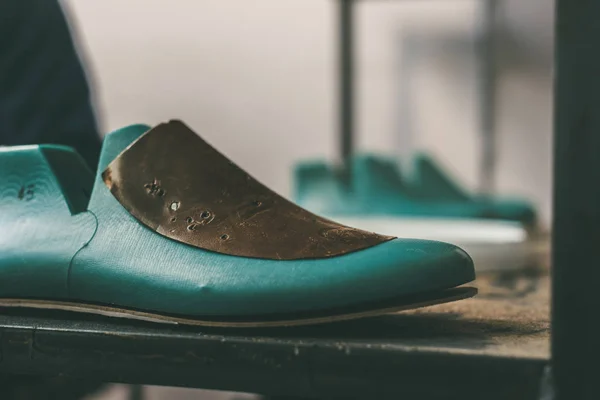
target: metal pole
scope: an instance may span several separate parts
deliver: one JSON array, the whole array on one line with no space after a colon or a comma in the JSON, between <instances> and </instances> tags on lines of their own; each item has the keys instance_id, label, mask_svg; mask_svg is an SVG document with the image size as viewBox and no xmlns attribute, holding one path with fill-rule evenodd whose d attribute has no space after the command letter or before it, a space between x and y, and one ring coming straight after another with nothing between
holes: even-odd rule
<instances>
[{"instance_id":1,"label":"metal pole","mask_svg":"<svg viewBox=\"0 0 600 400\"><path fill-rule=\"evenodd\" d=\"M556 0L556 74L555 97L554 186L553 259L552 282L553 299L552 316L552 366L557 398L561 400L578 399L600 399L597 373L600 354L600 127L600 2L596 0Z\"/></svg>"},{"instance_id":2,"label":"metal pole","mask_svg":"<svg viewBox=\"0 0 600 400\"><path fill-rule=\"evenodd\" d=\"M339 140L342 163L343 163L342 175L346 183L350 184L350 161L353 151L354 125L353 123L354 109L354 54L353 50L354 44L353 18L354 4L354 0L338 0L339 36L338 35L339 53L338 67L339 71Z\"/></svg>"},{"instance_id":3,"label":"metal pole","mask_svg":"<svg viewBox=\"0 0 600 400\"><path fill-rule=\"evenodd\" d=\"M130 389L129 394L129 400L143 400L144 398L144 393L143 386L141 385L132 385L128 388Z\"/></svg>"},{"instance_id":4,"label":"metal pole","mask_svg":"<svg viewBox=\"0 0 600 400\"><path fill-rule=\"evenodd\" d=\"M497 18L498 0L482 0L481 11L477 40L478 88L479 93L478 104L479 128L481 136L480 187L480 192L484 194L492 194L495 183L496 159L496 67Z\"/></svg>"}]
</instances>

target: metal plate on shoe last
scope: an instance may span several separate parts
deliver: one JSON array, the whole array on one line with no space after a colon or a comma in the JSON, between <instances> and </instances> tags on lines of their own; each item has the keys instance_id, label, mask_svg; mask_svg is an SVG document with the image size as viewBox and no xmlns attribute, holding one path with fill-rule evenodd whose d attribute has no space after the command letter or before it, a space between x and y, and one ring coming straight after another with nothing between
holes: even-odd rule
<instances>
[{"instance_id":1,"label":"metal plate on shoe last","mask_svg":"<svg viewBox=\"0 0 600 400\"><path fill-rule=\"evenodd\" d=\"M137 219L149 228L168 238L203 249L230 255L258 258L284 260L332 257L367 248L388 241L394 238L345 226L315 215L280 196L253 178L207 143L180 121L170 121L149 130L112 161L103 173L103 180L117 200Z\"/></svg>"}]
</instances>

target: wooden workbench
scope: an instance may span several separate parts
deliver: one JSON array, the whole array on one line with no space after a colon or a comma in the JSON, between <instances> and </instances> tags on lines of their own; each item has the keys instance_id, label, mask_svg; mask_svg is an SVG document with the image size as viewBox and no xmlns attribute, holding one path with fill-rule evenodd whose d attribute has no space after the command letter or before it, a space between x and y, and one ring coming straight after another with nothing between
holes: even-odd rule
<instances>
[{"instance_id":1,"label":"wooden workbench","mask_svg":"<svg viewBox=\"0 0 600 400\"><path fill-rule=\"evenodd\" d=\"M427 398L496 399L533 399L537 397L549 358L549 279L545 270L531 270L480 275L477 284L481 292L476 298L379 318L310 327L260 330L223 330L168 326L76 314L3 311L0 317L0 372L5 372L93 379L98 381L180 386L260 393L274 396L392 398Z\"/></svg>"}]
</instances>

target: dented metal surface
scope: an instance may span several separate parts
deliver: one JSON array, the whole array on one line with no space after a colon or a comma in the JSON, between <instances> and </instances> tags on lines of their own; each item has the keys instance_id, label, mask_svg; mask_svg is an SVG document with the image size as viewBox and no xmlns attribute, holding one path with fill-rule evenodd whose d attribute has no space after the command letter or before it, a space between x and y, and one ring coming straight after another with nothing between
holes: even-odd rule
<instances>
[{"instance_id":1,"label":"dented metal surface","mask_svg":"<svg viewBox=\"0 0 600 400\"><path fill-rule=\"evenodd\" d=\"M116 158L103 173L104 181L118 201L136 218L146 226L167 237L196 247L225 254L257 258L286 260L331 257L367 248L387 241L393 238L344 226L311 213L280 196L253 178L207 143L180 121L172 121L157 126L143 135Z\"/></svg>"}]
</instances>

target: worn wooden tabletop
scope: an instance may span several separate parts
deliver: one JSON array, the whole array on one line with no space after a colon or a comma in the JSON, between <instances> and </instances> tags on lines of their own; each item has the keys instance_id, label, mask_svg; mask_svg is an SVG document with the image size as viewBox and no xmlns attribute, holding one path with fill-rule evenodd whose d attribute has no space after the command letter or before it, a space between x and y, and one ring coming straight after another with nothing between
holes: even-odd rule
<instances>
[{"instance_id":1,"label":"worn wooden tabletop","mask_svg":"<svg viewBox=\"0 0 600 400\"><path fill-rule=\"evenodd\" d=\"M481 292L476 298L373 319L299 328L251 330L225 330L167 326L64 313L2 311L0 318L0 371L6 372L94 379L110 382L138 383L228 390L287 396L389 398L417 395L421 398L502 399L536 399L544 370L549 360L549 281L546 270L531 269L481 275L476 282Z\"/></svg>"}]
</instances>

